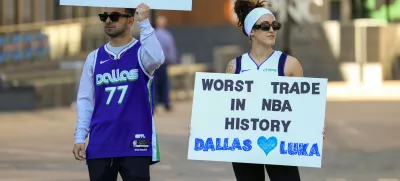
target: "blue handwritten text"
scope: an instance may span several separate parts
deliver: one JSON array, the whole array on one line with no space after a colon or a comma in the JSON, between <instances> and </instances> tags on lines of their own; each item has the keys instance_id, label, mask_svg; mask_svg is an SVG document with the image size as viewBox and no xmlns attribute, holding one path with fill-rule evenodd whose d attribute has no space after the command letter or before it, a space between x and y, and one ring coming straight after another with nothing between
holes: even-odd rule
<instances>
[{"instance_id":1,"label":"blue handwritten text","mask_svg":"<svg viewBox=\"0 0 400 181\"><path fill-rule=\"evenodd\" d=\"M280 146L280 154L284 155L288 154L290 155L309 156L315 156L320 157L319 147L317 143L312 144L309 149L309 143L298 143L288 142L286 145L285 141L281 141Z\"/></svg>"},{"instance_id":2,"label":"blue handwritten text","mask_svg":"<svg viewBox=\"0 0 400 181\"><path fill-rule=\"evenodd\" d=\"M206 138L208 139L204 140L200 138L196 138L195 141L194 151L206 151L204 152L210 151L237 151L235 150L250 151L252 148L252 142L250 139L246 139L241 143L239 139L240 138L234 138L232 142L228 140L230 139L228 138L215 138L215 142L212 138ZM223 139L223 144L222 142Z\"/></svg>"}]
</instances>

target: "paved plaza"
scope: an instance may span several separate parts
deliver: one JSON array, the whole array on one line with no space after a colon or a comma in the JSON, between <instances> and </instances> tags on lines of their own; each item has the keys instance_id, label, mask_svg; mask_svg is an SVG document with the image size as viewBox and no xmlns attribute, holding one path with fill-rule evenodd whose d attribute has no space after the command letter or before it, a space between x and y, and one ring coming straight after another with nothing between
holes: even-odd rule
<instances>
[{"instance_id":1,"label":"paved plaza","mask_svg":"<svg viewBox=\"0 0 400 181\"><path fill-rule=\"evenodd\" d=\"M324 143L323 158L323 168L319 169L311 168L301 168L302 181L400 181L400 102L328 102L326 123L327 129L327 138ZM76 114L74 110L69 108L50 110L44 110L27 113L0 113L0 181L88 181L88 176L84 162L75 161L71 152L73 145L73 133L75 124ZM191 107L191 102L176 102L174 112L170 113L157 112L156 119L159 136L162 162L152 168L152 181L234 181L234 177L230 163L191 161L187 160L188 131L187 127L190 121Z\"/></svg>"}]
</instances>

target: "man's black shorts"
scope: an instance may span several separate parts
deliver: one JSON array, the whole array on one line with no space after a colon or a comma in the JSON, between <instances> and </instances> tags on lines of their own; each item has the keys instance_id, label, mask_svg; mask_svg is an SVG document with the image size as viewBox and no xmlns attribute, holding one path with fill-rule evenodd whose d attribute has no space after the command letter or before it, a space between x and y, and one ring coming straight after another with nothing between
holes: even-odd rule
<instances>
[{"instance_id":1,"label":"man's black shorts","mask_svg":"<svg viewBox=\"0 0 400 181\"><path fill-rule=\"evenodd\" d=\"M90 181L116 181L119 173L124 181L150 181L150 171L151 157L121 157L119 158L113 158L95 159L87 160L87 164L88 168Z\"/></svg>"}]
</instances>

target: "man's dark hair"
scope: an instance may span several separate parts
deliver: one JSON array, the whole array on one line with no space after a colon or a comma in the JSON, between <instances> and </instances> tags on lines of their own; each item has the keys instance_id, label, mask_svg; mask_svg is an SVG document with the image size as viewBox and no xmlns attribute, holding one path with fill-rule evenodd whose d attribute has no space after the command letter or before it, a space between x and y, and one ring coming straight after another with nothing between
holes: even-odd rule
<instances>
[{"instance_id":1,"label":"man's dark hair","mask_svg":"<svg viewBox=\"0 0 400 181\"><path fill-rule=\"evenodd\" d=\"M136 9L134 8L125 8L125 12L128 16L129 15L133 17L135 14Z\"/></svg>"}]
</instances>

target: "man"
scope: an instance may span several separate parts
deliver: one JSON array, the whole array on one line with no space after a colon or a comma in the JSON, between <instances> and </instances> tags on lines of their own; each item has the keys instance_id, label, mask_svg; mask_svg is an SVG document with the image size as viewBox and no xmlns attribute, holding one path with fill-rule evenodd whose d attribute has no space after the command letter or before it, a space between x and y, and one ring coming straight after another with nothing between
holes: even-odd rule
<instances>
[{"instance_id":1,"label":"man","mask_svg":"<svg viewBox=\"0 0 400 181\"><path fill-rule=\"evenodd\" d=\"M110 42L102 46L88 55L83 71L77 98L77 121L73 154L77 160L86 160L91 181L116 181L119 172L123 180L136 181L150 181L150 165L159 162L159 155L152 110L152 76L154 72L164 61L164 54L151 26L149 20L150 8L143 3L134 8L106 8L104 13L99 15L100 20L104 22L105 33L110 37ZM131 27L136 20L140 28L140 42L131 36ZM85 140L90 132L87 149L85 152Z\"/></svg>"},{"instance_id":2,"label":"man","mask_svg":"<svg viewBox=\"0 0 400 181\"><path fill-rule=\"evenodd\" d=\"M0 89L3 89L5 86L4 82L5 78L5 74L0 73Z\"/></svg>"},{"instance_id":3,"label":"man","mask_svg":"<svg viewBox=\"0 0 400 181\"><path fill-rule=\"evenodd\" d=\"M155 32L158 39L161 45L165 55L165 62L155 73L155 86L156 94L155 98L156 102L156 106L159 103L163 103L166 111L171 111L170 98L169 100L170 88L170 84L168 74L168 65L177 63L177 54L174 40L172 34L166 29L167 21L166 17L162 16L158 16L156 20L156 25L157 27Z\"/></svg>"}]
</instances>

